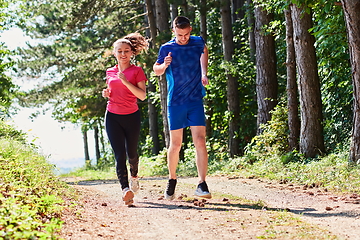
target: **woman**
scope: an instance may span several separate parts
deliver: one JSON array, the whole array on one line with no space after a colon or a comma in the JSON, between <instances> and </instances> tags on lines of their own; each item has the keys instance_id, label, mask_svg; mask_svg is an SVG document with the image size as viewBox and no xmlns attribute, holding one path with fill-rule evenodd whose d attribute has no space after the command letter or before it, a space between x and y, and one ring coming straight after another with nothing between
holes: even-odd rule
<instances>
[{"instance_id":1,"label":"woman","mask_svg":"<svg viewBox=\"0 0 360 240\"><path fill-rule=\"evenodd\" d=\"M144 37L137 33L132 33L118 40L113 43L113 53L117 61L115 66L107 69L106 74L106 82L108 86L102 93L103 97L108 98L105 119L105 125L107 134L115 156L116 164L116 171L123 193L123 200L126 205L131 205L133 202L134 194L139 190L138 173L138 167L139 159L137 151L138 141L140 133L140 112L137 103L137 99L144 100L146 97L146 83L147 79L142 68L132 64L131 60L142 51L147 49L148 43ZM130 183L129 185L128 172L126 162L126 157L128 157L130 168Z\"/></svg>"}]
</instances>

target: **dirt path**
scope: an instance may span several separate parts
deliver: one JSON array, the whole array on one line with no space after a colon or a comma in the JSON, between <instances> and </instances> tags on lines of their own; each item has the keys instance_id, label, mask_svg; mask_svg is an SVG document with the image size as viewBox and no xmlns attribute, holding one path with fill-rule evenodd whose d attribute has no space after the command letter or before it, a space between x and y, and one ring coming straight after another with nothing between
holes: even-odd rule
<instances>
[{"instance_id":1,"label":"dirt path","mask_svg":"<svg viewBox=\"0 0 360 240\"><path fill-rule=\"evenodd\" d=\"M280 184L251 179L231 179L224 177L210 177L206 180L213 195L212 199L204 202L200 199L194 199L192 194L197 182L197 178L182 178L178 179L177 196L182 196L174 201L163 200L162 196L167 180L163 178L141 178L141 191L136 195L134 207L125 207L121 200L121 194L118 182L114 180L77 182L74 187L80 191L85 198L81 200L83 205L76 210L69 210L64 215L65 224L61 236L66 239L159 239L276 239L360 239L360 196L355 195L343 196L337 196L315 188L307 188L285 184ZM234 195L245 199L235 199ZM259 207L259 203L264 203L264 207ZM280 210L286 210L291 213L286 212Z\"/></svg>"}]
</instances>

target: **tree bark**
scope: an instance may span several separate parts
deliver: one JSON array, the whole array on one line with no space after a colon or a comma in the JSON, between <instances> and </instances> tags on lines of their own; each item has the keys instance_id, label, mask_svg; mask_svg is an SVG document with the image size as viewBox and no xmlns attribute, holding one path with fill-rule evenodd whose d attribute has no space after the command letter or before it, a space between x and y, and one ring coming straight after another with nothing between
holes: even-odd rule
<instances>
[{"instance_id":1,"label":"tree bark","mask_svg":"<svg viewBox=\"0 0 360 240\"><path fill-rule=\"evenodd\" d=\"M89 160L90 160L89 149L88 143L87 130L83 129L82 132L83 138L84 148L84 152L85 162Z\"/></svg>"},{"instance_id":2,"label":"tree bark","mask_svg":"<svg viewBox=\"0 0 360 240\"><path fill-rule=\"evenodd\" d=\"M94 132L95 148L96 162L99 163L100 161L100 151L99 136L99 130L98 126L94 126Z\"/></svg>"},{"instance_id":3,"label":"tree bark","mask_svg":"<svg viewBox=\"0 0 360 240\"><path fill-rule=\"evenodd\" d=\"M294 31L295 52L299 78L298 83L300 99L301 124L300 135L300 152L304 154L307 157L315 157L320 154L324 153L324 145L322 121L322 106L320 88L320 83L318 73L316 54L314 45L315 41L315 37L308 32L312 25L311 15L305 12L303 8L292 4L291 8Z\"/></svg>"},{"instance_id":4,"label":"tree bark","mask_svg":"<svg viewBox=\"0 0 360 240\"><path fill-rule=\"evenodd\" d=\"M156 16L156 22L158 30L161 35L158 42L160 45L170 39L171 34L170 30L169 19L170 15L168 9L168 5L166 0L155 0ZM169 148L170 139L169 128L167 116L167 84L165 74L159 77L160 96L161 104L161 112L163 120L163 125L164 129L163 129L166 147Z\"/></svg>"},{"instance_id":5,"label":"tree bark","mask_svg":"<svg viewBox=\"0 0 360 240\"><path fill-rule=\"evenodd\" d=\"M232 18L232 23L234 23L239 19L243 19L245 15L245 12L243 8L245 1L246 0L231 0Z\"/></svg>"},{"instance_id":6,"label":"tree bark","mask_svg":"<svg viewBox=\"0 0 360 240\"><path fill-rule=\"evenodd\" d=\"M349 47L350 59L352 71L353 95L353 118L350 151L349 158L349 162L359 164L360 162L360 14L359 16L360 8L360 1L356 0L341 0L342 4L344 13L347 30L348 42Z\"/></svg>"},{"instance_id":7,"label":"tree bark","mask_svg":"<svg viewBox=\"0 0 360 240\"><path fill-rule=\"evenodd\" d=\"M227 92L228 110L231 114L230 113L229 130L229 135L228 146L231 158L237 155L240 153L239 148L239 114L240 110L239 105L239 100L238 83L236 78L230 74L227 74ZM220 8L221 18L223 47L224 59L227 62L231 62L234 52L234 47L232 27L231 16L230 0L222 0L221 3L221 10Z\"/></svg>"},{"instance_id":8,"label":"tree bark","mask_svg":"<svg viewBox=\"0 0 360 240\"><path fill-rule=\"evenodd\" d=\"M255 55L256 51L255 36L254 30L255 24L255 20L253 8L253 1L251 0L247 0L246 3L247 20L249 31L248 35L249 37L250 56L250 57L253 61L254 63L255 61Z\"/></svg>"},{"instance_id":9,"label":"tree bark","mask_svg":"<svg viewBox=\"0 0 360 240\"><path fill-rule=\"evenodd\" d=\"M174 3L170 4L170 16L172 22L179 14L178 11L178 5L175 1Z\"/></svg>"},{"instance_id":10,"label":"tree bark","mask_svg":"<svg viewBox=\"0 0 360 240\"><path fill-rule=\"evenodd\" d=\"M199 10L200 14L200 35L205 41L206 43L207 39L207 20L206 16L207 10L207 0L200 0Z\"/></svg>"},{"instance_id":11,"label":"tree bark","mask_svg":"<svg viewBox=\"0 0 360 240\"><path fill-rule=\"evenodd\" d=\"M255 15L255 32L256 54L256 86L258 110L257 119L258 135L262 132L261 128L261 124L264 124L271 120L271 115L270 111L276 106L277 102L277 92L278 86L276 70L276 62L275 41L273 35L269 33L265 33L263 28L268 25L273 17L260 7L256 6L254 11Z\"/></svg>"},{"instance_id":12,"label":"tree bark","mask_svg":"<svg viewBox=\"0 0 360 240\"><path fill-rule=\"evenodd\" d=\"M157 155L160 151L160 142L158 132L158 113L155 105L149 97L148 103L149 131L149 132L151 139L153 143L152 148L152 154ZM156 45L155 45L157 33L156 23L154 13L152 2L151 0L146 0L147 14L149 24L151 40L151 43L150 47L154 49ZM148 81L148 93L152 93L156 92L156 88L154 84L150 81Z\"/></svg>"},{"instance_id":13,"label":"tree bark","mask_svg":"<svg viewBox=\"0 0 360 240\"><path fill-rule=\"evenodd\" d=\"M156 23L154 10L153 7L152 0L146 0L146 5L148 21L149 24L151 41L150 40L151 45L150 46L151 48L155 48L156 41L157 31Z\"/></svg>"},{"instance_id":14,"label":"tree bark","mask_svg":"<svg viewBox=\"0 0 360 240\"><path fill-rule=\"evenodd\" d=\"M287 99L288 115L289 137L289 150L291 151L299 149L300 125L300 121L298 107L299 109L298 93L298 89L296 75L296 67L295 50L293 36L293 24L291 16L291 12L290 7L285 11L286 27L286 34L287 56L286 62L287 74Z\"/></svg>"}]
</instances>

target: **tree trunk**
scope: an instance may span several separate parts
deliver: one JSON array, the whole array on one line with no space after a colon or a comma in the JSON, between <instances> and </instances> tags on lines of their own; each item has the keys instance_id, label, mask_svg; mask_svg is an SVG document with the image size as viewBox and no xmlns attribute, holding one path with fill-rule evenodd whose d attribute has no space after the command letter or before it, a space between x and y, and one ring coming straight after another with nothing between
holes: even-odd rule
<instances>
[{"instance_id":1,"label":"tree trunk","mask_svg":"<svg viewBox=\"0 0 360 240\"><path fill-rule=\"evenodd\" d=\"M299 8L295 5L292 5L291 8L294 33L296 60L298 71L299 81L298 85L299 89L300 101L301 123L300 138L300 152L304 154L307 157L315 157L320 154L324 153L324 145L322 121L322 106L321 97L316 55L314 46L315 40L314 36L309 33L309 29L312 27L312 22L311 15L305 12L303 8Z\"/></svg>"},{"instance_id":2,"label":"tree trunk","mask_svg":"<svg viewBox=\"0 0 360 240\"><path fill-rule=\"evenodd\" d=\"M157 29L156 24L154 11L153 7L152 0L146 0L146 4L147 14L149 25L150 30L151 44L150 48L155 48L157 32Z\"/></svg>"},{"instance_id":3,"label":"tree trunk","mask_svg":"<svg viewBox=\"0 0 360 240\"><path fill-rule=\"evenodd\" d=\"M157 155L160 151L160 141L158 131L158 113L155 105L152 101L152 99L148 98L148 102L149 132L151 139L153 143L152 148L152 154ZM152 2L151 0L146 0L147 14L149 24L151 40L151 44L150 47L154 49L155 49L155 43L157 32L156 24L155 19ZM150 81L148 81L148 93L152 93L156 92L156 88L154 84Z\"/></svg>"},{"instance_id":4,"label":"tree trunk","mask_svg":"<svg viewBox=\"0 0 360 240\"><path fill-rule=\"evenodd\" d=\"M106 146L107 144L105 143L104 130L103 132L104 127L102 123L104 122L99 119L97 120L98 124L100 130L101 129L99 132L100 141L101 145L101 151L103 155L102 158L103 156L103 161L108 164L112 164L114 162L112 162L113 160L108 161L110 160L107 157L106 150ZM109 158L112 159L114 158Z\"/></svg>"},{"instance_id":5,"label":"tree trunk","mask_svg":"<svg viewBox=\"0 0 360 240\"><path fill-rule=\"evenodd\" d=\"M170 16L172 22L179 14L178 11L178 5L175 1L174 3L170 4Z\"/></svg>"},{"instance_id":6,"label":"tree trunk","mask_svg":"<svg viewBox=\"0 0 360 240\"><path fill-rule=\"evenodd\" d=\"M287 55L286 65L287 69L287 95L288 115L289 137L289 150L291 151L299 149L300 125L299 113L298 108L299 104L298 99L298 91L296 75L296 69L295 50L293 36L293 25L291 17L291 12L290 7L285 11L286 27L286 33Z\"/></svg>"},{"instance_id":7,"label":"tree trunk","mask_svg":"<svg viewBox=\"0 0 360 240\"><path fill-rule=\"evenodd\" d=\"M248 36L249 34L249 38L250 56L254 63L255 61L255 54L256 50L255 37L254 29L255 25L255 20L253 8L253 1L251 0L247 0L246 3L247 20L249 31Z\"/></svg>"},{"instance_id":8,"label":"tree trunk","mask_svg":"<svg viewBox=\"0 0 360 240\"><path fill-rule=\"evenodd\" d=\"M84 146L84 150L85 162L89 160L90 160L89 149L88 142L87 131L86 129L82 129L83 139Z\"/></svg>"},{"instance_id":9,"label":"tree trunk","mask_svg":"<svg viewBox=\"0 0 360 240\"><path fill-rule=\"evenodd\" d=\"M245 1L246 0L231 0L232 18L232 23L234 23L239 19L243 19L245 15L245 12L243 8Z\"/></svg>"},{"instance_id":10,"label":"tree trunk","mask_svg":"<svg viewBox=\"0 0 360 240\"><path fill-rule=\"evenodd\" d=\"M255 32L256 54L256 86L258 110L257 119L258 135L262 132L261 128L261 124L264 124L271 120L271 115L270 111L276 106L277 102L277 93L278 85L276 71L276 62L275 41L273 35L269 33L265 33L263 27L268 26L273 16L270 15L260 7L255 7Z\"/></svg>"},{"instance_id":11,"label":"tree trunk","mask_svg":"<svg viewBox=\"0 0 360 240\"><path fill-rule=\"evenodd\" d=\"M94 133L95 147L96 163L98 164L100 161L100 152L99 137L99 130L98 126L94 126Z\"/></svg>"},{"instance_id":12,"label":"tree trunk","mask_svg":"<svg viewBox=\"0 0 360 240\"><path fill-rule=\"evenodd\" d=\"M350 59L352 71L353 93L353 122L351 140L349 159L350 163L354 163L359 164L360 162L360 14L359 16L360 8L360 1L356 0L341 0L342 4L344 13L347 30Z\"/></svg>"},{"instance_id":13,"label":"tree trunk","mask_svg":"<svg viewBox=\"0 0 360 240\"><path fill-rule=\"evenodd\" d=\"M207 0L200 0L199 4L200 20L200 34L202 38L203 38L206 43L207 40L207 16L206 18L207 10ZM205 107L207 119L206 117L206 136L211 136L212 132L212 126L211 121L213 114L212 108L210 107ZM207 98L204 98L204 105L207 106L211 106L210 103L211 100Z\"/></svg>"},{"instance_id":14,"label":"tree trunk","mask_svg":"<svg viewBox=\"0 0 360 240\"><path fill-rule=\"evenodd\" d=\"M228 145L231 158L240 153L239 148L239 111L240 113L239 104L239 100L238 83L236 78L230 74L227 74L227 93L228 109L230 113L229 130L229 138ZM224 60L227 62L231 62L234 51L234 47L232 27L231 18L230 0L222 0L221 5L220 14L221 12L222 34L223 44Z\"/></svg>"},{"instance_id":15,"label":"tree trunk","mask_svg":"<svg viewBox=\"0 0 360 240\"><path fill-rule=\"evenodd\" d=\"M156 16L156 21L158 30L161 35L161 39L158 40L159 45L169 40L171 35L169 21L169 17L170 17L168 9L168 5L166 0L155 0ZM165 74L159 77L160 96L161 102L161 106L162 110L161 112L163 120L164 134L165 141L166 147L169 147L170 139L169 128L167 116L167 84Z\"/></svg>"},{"instance_id":16,"label":"tree trunk","mask_svg":"<svg viewBox=\"0 0 360 240\"><path fill-rule=\"evenodd\" d=\"M200 35L205 41L206 43L207 39L207 20L206 16L207 10L207 1L205 0L200 0L199 13L200 11Z\"/></svg>"}]
</instances>

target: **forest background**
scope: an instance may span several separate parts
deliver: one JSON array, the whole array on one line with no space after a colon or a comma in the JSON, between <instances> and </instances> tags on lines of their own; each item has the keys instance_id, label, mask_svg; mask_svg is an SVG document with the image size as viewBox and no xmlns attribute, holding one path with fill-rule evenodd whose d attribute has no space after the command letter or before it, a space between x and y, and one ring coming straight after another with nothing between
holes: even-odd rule
<instances>
[{"instance_id":1,"label":"forest background","mask_svg":"<svg viewBox=\"0 0 360 240\"><path fill-rule=\"evenodd\" d=\"M207 135L210 166L223 165L236 169L259 162L288 164L292 162L305 163L336 155L334 165L338 162L358 163L359 151L358 97L356 89L359 83L359 51L355 48L360 24L355 12L360 9L358 1L253 1L249 0L215 1L156 0L136 1L57 1L1 1L2 11L1 31L16 25L34 39L41 39L40 43L9 52L3 44L1 50L1 115L3 119L11 116L11 105L15 99L24 107L35 107L49 104L54 119L80 125L83 133L85 158L89 168L101 169L114 165L112 153L104 133L103 119L106 101L101 95L101 91L105 86L105 69L116 64L111 52L111 45L115 40L132 32L139 32L149 38L150 46L148 53L137 57L135 63L143 68L148 77L148 99L139 103L142 114L142 127L139 151L141 156L166 167L165 150L169 140L166 115L166 82L164 76L156 77L152 72L152 66L156 59L159 46L171 38L171 21L178 15L184 15L190 18L193 26L193 34L200 35L206 40L210 55L208 72L210 84L206 89L205 105L207 120ZM45 79L41 86L28 92L18 92L11 79L22 76ZM186 163L193 162L194 153L189 131L184 131L184 141L181 159ZM95 141L96 165L91 167L87 138L88 130L93 130ZM10 67L19 75L8 76L4 73Z\"/></svg>"}]
</instances>

